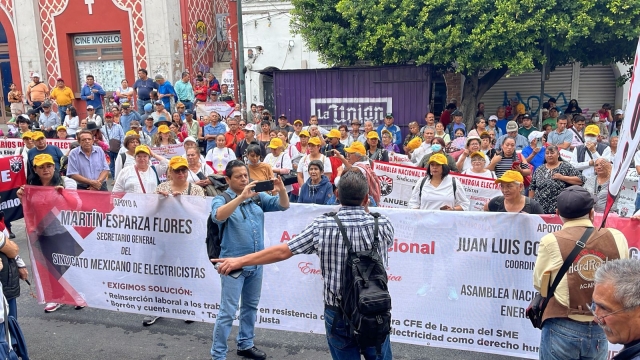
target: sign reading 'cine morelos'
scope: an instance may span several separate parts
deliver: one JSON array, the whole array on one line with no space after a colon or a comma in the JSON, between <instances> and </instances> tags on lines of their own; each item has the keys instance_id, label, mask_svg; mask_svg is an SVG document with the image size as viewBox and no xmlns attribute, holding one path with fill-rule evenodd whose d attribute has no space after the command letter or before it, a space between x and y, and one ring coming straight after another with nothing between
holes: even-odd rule
<instances>
[{"instance_id":1,"label":"sign reading 'cine morelos'","mask_svg":"<svg viewBox=\"0 0 640 360\"><path fill-rule=\"evenodd\" d=\"M112 34L88 34L76 35L73 39L73 43L80 46L85 45L94 45L117 44L121 44L122 40L120 34L114 33L116 34L110 33Z\"/></svg>"},{"instance_id":2,"label":"sign reading 'cine morelos'","mask_svg":"<svg viewBox=\"0 0 640 360\"><path fill-rule=\"evenodd\" d=\"M392 113L392 97L386 97L374 98L366 97L359 98L314 98L310 99L311 107L311 115L316 115L321 123L325 124L328 122L336 124L349 123L353 119L358 119L362 122L367 121L371 121L375 124L381 123L387 113Z\"/></svg>"}]
</instances>

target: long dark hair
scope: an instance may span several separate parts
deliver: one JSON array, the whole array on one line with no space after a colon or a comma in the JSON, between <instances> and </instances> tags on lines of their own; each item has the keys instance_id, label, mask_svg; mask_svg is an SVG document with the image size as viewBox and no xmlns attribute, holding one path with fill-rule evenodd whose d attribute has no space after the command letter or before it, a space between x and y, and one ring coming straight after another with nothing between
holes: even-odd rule
<instances>
[{"instance_id":1,"label":"long dark hair","mask_svg":"<svg viewBox=\"0 0 640 360\"><path fill-rule=\"evenodd\" d=\"M446 165L441 165L442 167L442 179L443 179L450 173L450 169L448 165L444 164ZM429 179L432 178L432 175L430 171L430 165L431 164L427 163L426 170L426 175Z\"/></svg>"},{"instance_id":2,"label":"long dark hair","mask_svg":"<svg viewBox=\"0 0 640 360\"><path fill-rule=\"evenodd\" d=\"M27 180L27 185L43 186L42 181L39 175L34 171L32 171ZM54 171L54 174L50 182L50 186L54 186L63 185L62 177L60 175L58 171Z\"/></svg>"},{"instance_id":3,"label":"long dark hair","mask_svg":"<svg viewBox=\"0 0 640 360\"><path fill-rule=\"evenodd\" d=\"M67 108L70 112L70 115L72 118L78 116L77 111L77 110L74 106L70 106Z\"/></svg>"}]
</instances>

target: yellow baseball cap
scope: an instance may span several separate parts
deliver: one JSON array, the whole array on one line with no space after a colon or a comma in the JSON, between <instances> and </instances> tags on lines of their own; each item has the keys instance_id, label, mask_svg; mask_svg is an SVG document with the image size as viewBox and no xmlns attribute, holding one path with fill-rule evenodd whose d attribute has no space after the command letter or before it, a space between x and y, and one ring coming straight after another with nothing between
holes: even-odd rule
<instances>
[{"instance_id":1,"label":"yellow baseball cap","mask_svg":"<svg viewBox=\"0 0 640 360\"><path fill-rule=\"evenodd\" d=\"M62 130L67 131L67 128L66 127L61 125L60 127L59 125L56 129L56 131L60 131Z\"/></svg>"},{"instance_id":2,"label":"yellow baseball cap","mask_svg":"<svg viewBox=\"0 0 640 360\"><path fill-rule=\"evenodd\" d=\"M381 132L382 135L386 134L385 133L392 137L392 135L390 131L386 129L383 129Z\"/></svg>"},{"instance_id":3,"label":"yellow baseball cap","mask_svg":"<svg viewBox=\"0 0 640 360\"><path fill-rule=\"evenodd\" d=\"M23 133L21 137L22 139L27 138L32 139L33 137L33 133L30 131L26 131L28 132Z\"/></svg>"},{"instance_id":4,"label":"yellow baseball cap","mask_svg":"<svg viewBox=\"0 0 640 360\"><path fill-rule=\"evenodd\" d=\"M137 133L133 130L130 130L126 132L125 137L132 136L138 136L139 138L139 134Z\"/></svg>"},{"instance_id":5,"label":"yellow baseball cap","mask_svg":"<svg viewBox=\"0 0 640 360\"><path fill-rule=\"evenodd\" d=\"M407 148L411 149L409 150L414 150L418 148L422 145L423 140L419 137L417 136L411 140L407 143Z\"/></svg>"},{"instance_id":6,"label":"yellow baseball cap","mask_svg":"<svg viewBox=\"0 0 640 360\"><path fill-rule=\"evenodd\" d=\"M273 149L279 148L284 146L282 141L280 138L274 137L276 138L272 138L268 146L266 146L270 148Z\"/></svg>"},{"instance_id":7,"label":"yellow baseball cap","mask_svg":"<svg viewBox=\"0 0 640 360\"><path fill-rule=\"evenodd\" d=\"M34 157L33 162L34 166L41 166L47 164L53 164L55 165L54 161L51 155L47 154L39 154Z\"/></svg>"},{"instance_id":8,"label":"yellow baseball cap","mask_svg":"<svg viewBox=\"0 0 640 360\"><path fill-rule=\"evenodd\" d=\"M521 173L517 171L512 170L508 170L499 178L495 180L495 183L510 183L517 182L522 184L524 183L524 179Z\"/></svg>"},{"instance_id":9,"label":"yellow baseball cap","mask_svg":"<svg viewBox=\"0 0 640 360\"><path fill-rule=\"evenodd\" d=\"M379 136L377 132L375 131L369 131L371 132L367 133L367 139L378 139L379 141Z\"/></svg>"},{"instance_id":10,"label":"yellow baseball cap","mask_svg":"<svg viewBox=\"0 0 640 360\"><path fill-rule=\"evenodd\" d=\"M45 136L43 132L39 131L36 131L32 133L32 139L34 140L38 140L44 138L45 138Z\"/></svg>"},{"instance_id":11,"label":"yellow baseball cap","mask_svg":"<svg viewBox=\"0 0 640 360\"><path fill-rule=\"evenodd\" d=\"M173 169L174 170L176 170L182 167L187 167L188 169L188 164L187 159L181 156L175 156L170 159L169 163L169 167Z\"/></svg>"},{"instance_id":12,"label":"yellow baseball cap","mask_svg":"<svg viewBox=\"0 0 640 360\"><path fill-rule=\"evenodd\" d=\"M139 152L143 152L147 154L148 155L150 155L150 149L145 145L140 145L136 146L134 153L135 154L137 155Z\"/></svg>"},{"instance_id":13,"label":"yellow baseball cap","mask_svg":"<svg viewBox=\"0 0 640 360\"><path fill-rule=\"evenodd\" d=\"M591 135L596 136L600 135L600 130L598 126L593 124L586 127L584 133L586 135Z\"/></svg>"},{"instance_id":14,"label":"yellow baseball cap","mask_svg":"<svg viewBox=\"0 0 640 360\"><path fill-rule=\"evenodd\" d=\"M299 135L299 137L306 136L306 137L310 137L310 135L308 131L306 130L302 130Z\"/></svg>"},{"instance_id":15,"label":"yellow baseball cap","mask_svg":"<svg viewBox=\"0 0 640 360\"><path fill-rule=\"evenodd\" d=\"M473 158L474 156L478 156L483 158L484 159L485 159L485 155L484 153L480 151L478 151L471 153L469 156L469 158Z\"/></svg>"},{"instance_id":16,"label":"yellow baseball cap","mask_svg":"<svg viewBox=\"0 0 640 360\"><path fill-rule=\"evenodd\" d=\"M158 132L161 133L169 133L170 131L169 127L166 125L160 125L158 128Z\"/></svg>"},{"instance_id":17,"label":"yellow baseball cap","mask_svg":"<svg viewBox=\"0 0 640 360\"><path fill-rule=\"evenodd\" d=\"M317 137L313 137L309 139L308 144L320 146L322 143L322 141Z\"/></svg>"},{"instance_id":18,"label":"yellow baseball cap","mask_svg":"<svg viewBox=\"0 0 640 360\"><path fill-rule=\"evenodd\" d=\"M445 155L440 153L435 153L437 154L432 155L428 161L428 164L434 163L442 165L447 165L448 163L448 161Z\"/></svg>"},{"instance_id":19,"label":"yellow baseball cap","mask_svg":"<svg viewBox=\"0 0 640 360\"><path fill-rule=\"evenodd\" d=\"M299 119L296 119L293 123L294 125L299 123L299 124L303 125L303 121Z\"/></svg>"},{"instance_id":20,"label":"yellow baseball cap","mask_svg":"<svg viewBox=\"0 0 640 360\"><path fill-rule=\"evenodd\" d=\"M339 130L337 129L333 129L329 131L329 133L325 136L328 138L341 138L341 135Z\"/></svg>"},{"instance_id":21,"label":"yellow baseball cap","mask_svg":"<svg viewBox=\"0 0 640 360\"><path fill-rule=\"evenodd\" d=\"M350 153L357 153L361 155L366 155L366 150L364 146L361 142L357 141L354 141L349 147L345 147L343 151Z\"/></svg>"}]
</instances>

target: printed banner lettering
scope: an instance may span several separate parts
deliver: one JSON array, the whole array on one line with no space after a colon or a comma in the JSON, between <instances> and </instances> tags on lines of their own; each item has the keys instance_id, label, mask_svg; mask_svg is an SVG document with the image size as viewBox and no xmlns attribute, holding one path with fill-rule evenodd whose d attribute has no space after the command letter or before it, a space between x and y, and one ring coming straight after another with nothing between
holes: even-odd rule
<instances>
[{"instance_id":1,"label":"printed banner lettering","mask_svg":"<svg viewBox=\"0 0 640 360\"><path fill-rule=\"evenodd\" d=\"M0 156L10 156L15 154L17 149L22 148L24 145L22 139L14 138L9 138L5 139L0 139ZM64 155L68 154L70 148L70 144L76 140L52 139L46 139L47 144L55 146L61 149Z\"/></svg>"},{"instance_id":2,"label":"printed banner lettering","mask_svg":"<svg viewBox=\"0 0 640 360\"><path fill-rule=\"evenodd\" d=\"M23 218L23 209L21 201L17 196L17 189L26 183L26 175L24 169L23 156L9 156L0 158L0 211L4 214L3 218L5 223Z\"/></svg>"},{"instance_id":3,"label":"printed banner lettering","mask_svg":"<svg viewBox=\"0 0 640 360\"><path fill-rule=\"evenodd\" d=\"M373 170L380 179L381 187L381 207L407 208L414 186L420 186L419 180L424 177L426 173L425 169L416 167L375 161L373 166ZM461 185L470 201L470 211L482 211L484 206L491 198L501 195L501 191L493 179L472 176L455 173L450 173L458 182Z\"/></svg>"},{"instance_id":4,"label":"printed banner lettering","mask_svg":"<svg viewBox=\"0 0 640 360\"><path fill-rule=\"evenodd\" d=\"M235 109L225 102L205 102L207 103L198 102L196 111L197 111L198 120L199 119L206 115L208 116L212 111L216 111L218 113L223 117L227 117Z\"/></svg>"},{"instance_id":5,"label":"printed banner lettering","mask_svg":"<svg viewBox=\"0 0 640 360\"><path fill-rule=\"evenodd\" d=\"M331 125L347 123L356 118L362 121L372 121L374 125L382 122L386 114L393 112L392 97L372 98L365 97L361 98L310 98L311 114L317 116L321 124L326 125Z\"/></svg>"},{"instance_id":6,"label":"printed banner lettering","mask_svg":"<svg viewBox=\"0 0 640 360\"><path fill-rule=\"evenodd\" d=\"M165 198L161 196L138 194L112 194L100 192L56 190L50 187L27 187L25 208L28 239L39 301L53 301L133 313L209 322L215 321L220 305L220 278L207 258L205 242L206 222L211 199L183 196ZM392 341L481 352L535 359L541 335L525 317L525 309L536 293L532 285L532 273L541 237L562 227L556 216L475 212L447 212L378 208L381 213L389 217L395 229L394 241L389 246L388 278L393 304ZM311 333L324 333L322 293L323 284L317 255L301 255L265 267L257 327ZM316 217L339 208L304 204L294 204L285 212L266 213L265 247L281 244L295 238ZM632 235L640 230L640 223L612 215L607 222L625 233L630 242L631 256L638 258L639 238Z\"/></svg>"}]
</instances>

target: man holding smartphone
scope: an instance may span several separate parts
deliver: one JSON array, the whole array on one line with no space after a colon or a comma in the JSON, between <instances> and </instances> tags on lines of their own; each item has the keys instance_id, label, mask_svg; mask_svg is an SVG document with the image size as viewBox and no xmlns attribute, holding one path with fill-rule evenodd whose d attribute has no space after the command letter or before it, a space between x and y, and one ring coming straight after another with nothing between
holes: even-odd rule
<instances>
[{"instance_id":1,"label":"man holding smartphone","mask_svg":"<svg viewBox=\"0 0 640 360\"><path fill-rule=\"evenodd\" d=\"M220 258L237 257L254 253L264 249L264 212L284 211L289 208L289 200L285 187L280 178L273 179L273 189L277 191L277 195L272 196L262 192L255 193L256 181L249 183L249 173L246 163L235 159L227 164L225 178L229 187L225 192L232 199L227 202L224 196L219 195L212 200L211 218L219 227L222 238ZM262 266L247 266L242 268L242 272L237 278L221 275L221 295L220 308L213 331L213 342L210 354L214 360L227 358L227 339L231 331L233 319L241 296L242 300L239 316L239 332L237 338L237 355L253 359L266 359L266 354L254 346L254 331L258 305L261 293L262 277Z\"/></svg>"}]
</instances>

